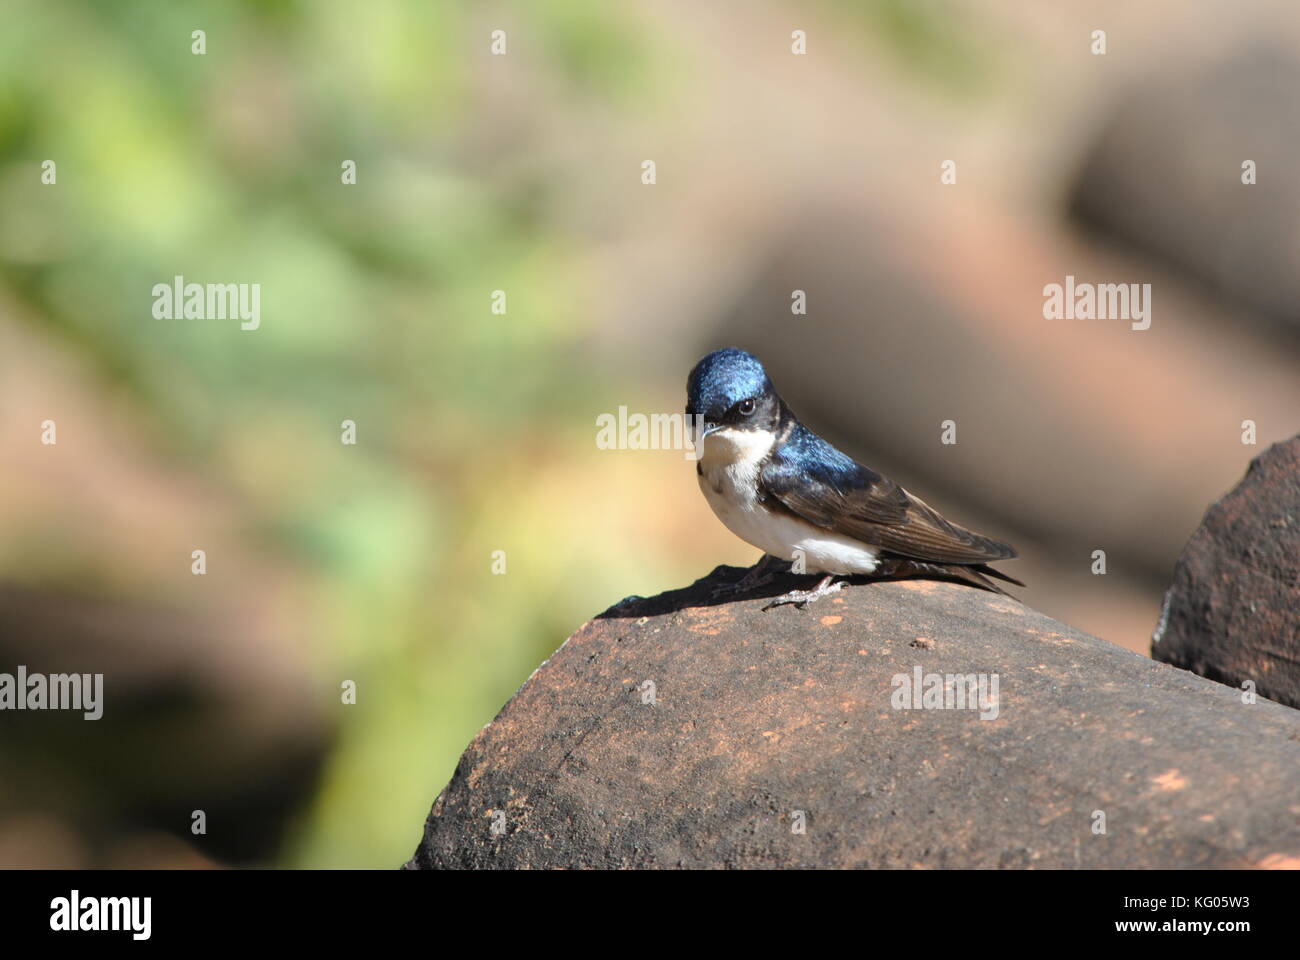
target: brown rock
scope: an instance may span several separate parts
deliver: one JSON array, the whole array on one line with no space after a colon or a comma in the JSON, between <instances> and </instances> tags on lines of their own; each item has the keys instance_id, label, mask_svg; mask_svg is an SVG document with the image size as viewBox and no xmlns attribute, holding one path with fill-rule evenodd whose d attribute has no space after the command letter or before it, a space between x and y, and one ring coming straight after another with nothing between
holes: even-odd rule
<instances>
[{"instance_id":1,"label":"brown rock","mask_svg":"<svg viewBox=\"0 0 1300 960\"><path fill-rule=\"evenodd\" d=\"M711 591L740 572L723 566L693 586L648 599L631 598L581 627L526 683L469 747L426 821L424 837L407 868L722 867L1238 867L1280 862L1300 855L1294 772L1300 768L1300 713L1265 701L1245 706L1233 691L1075 631L1004 596L933 581L855 584L807 609L761 610L765 597L792 586L793 577L737 602L712 601ZM923 674L996 674L996 717L967 709L895 709L896 677ZM1103 812L1106 833L1092 832Z\"/></svg>"},{"instance_id":2,"label":"brown rock","mask_svg":"<svg viewBox=\"0 0 1300 960\"><path fill-rule=\"evenodd\" d=\"M1300 708L1300 436L1272 446L1252 462L1244 478L1233 491L1212 506L1179 558L1153 640L1152 654L1155 658L1238 688L1245 681L1253 681L1260 695Z\"/></svg>"}]
</instances>

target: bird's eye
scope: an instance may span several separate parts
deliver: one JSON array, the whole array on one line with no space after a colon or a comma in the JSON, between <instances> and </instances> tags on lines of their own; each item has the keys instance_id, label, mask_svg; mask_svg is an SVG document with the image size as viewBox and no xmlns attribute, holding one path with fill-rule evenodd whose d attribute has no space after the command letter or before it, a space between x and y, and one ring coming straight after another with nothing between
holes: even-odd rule
<instances>
[{"instance_id":1,"label":"bird's eye","mask_svg":"<svg viewBox=\"0 0 1300 960\"><path fill-rule=\"evenodd\" d=\"M741 415L748 416L754 412L755 408L755 402L752 398L741 401L738 405L738 409Z\"/></svg>"}]
</instances>

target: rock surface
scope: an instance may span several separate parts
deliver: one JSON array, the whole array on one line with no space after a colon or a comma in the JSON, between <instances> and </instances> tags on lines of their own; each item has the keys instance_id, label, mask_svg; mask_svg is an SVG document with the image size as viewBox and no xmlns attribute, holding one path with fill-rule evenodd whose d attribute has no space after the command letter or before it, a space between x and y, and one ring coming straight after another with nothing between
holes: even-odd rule
<instances>
[{"instance_id":1,"label":"rock surface","mask_svg":"<svg viewBox=\"0 0 1300 960\"><path fill-rule=\"evenodd\" d=\"M1300 866L1299 796L1300 712L1262 700L1247 706L1235 691L1075 631L1006 597L935 581L854 584L808 608L761 609L765 598L798 582L793 576L740 600L711 600L712 590L741 571L723 566L693 586L647 599L631 598L584 625L541 667L472 742L426 821L424 837L407 868L836 867L1205 867ZM895 676L922 674L997 674L996 718L968 709L894 709Z\"/></svg>"},{"instance_id":2,"label":"rock surface","mask_svg":"<svg viewBox=\"0 0 1300 960\"><path fill-rule=\"evenodd\" d=\"M1252 462L1244 478L1233 491L1211 507L1179 558L1152 645L1154 658L1238 688L1249 679L1261 695L1300 708L1300 436L1271 447Z\"/></svg>"}]
</instances>

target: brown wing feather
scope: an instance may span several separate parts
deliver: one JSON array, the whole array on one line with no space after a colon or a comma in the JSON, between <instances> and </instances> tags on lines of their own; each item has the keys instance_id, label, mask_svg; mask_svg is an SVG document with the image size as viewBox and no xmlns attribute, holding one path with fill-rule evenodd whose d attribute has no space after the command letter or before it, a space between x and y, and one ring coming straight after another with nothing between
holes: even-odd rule
<instances>
[{"instance_id":1,"label":"brown wing feather","mask_svg":"<svg viewBox=\"0 0 1300 960\"><path fill-rule=\"evenodd\" d=\"M857 463L851 486L831 476L818 478L790 470L787 465L773 461L761 473L762 489L787 509L815 525L859 540L899 556L938 563L972 564L1015 557L1017 552L1011 546L953 524L894 482Z\"/></svg>"},{"instance_id":2,"label":"brown wing feather","mask_svg":"<svg viewBox=\"0 0 1300 960\"><path fill-rule=\"evenodd\" d=\"M978 563L1016 557L1016 551L1009 545L966 529L946 520L936 511L918 498L902 491L910 502L903 523L892 525L873 525L865 527L850 520L850 525L860 529L863 535L876 535L875 541L882 549L904 556L945 563Z\"/></svg>"}]
</instances>

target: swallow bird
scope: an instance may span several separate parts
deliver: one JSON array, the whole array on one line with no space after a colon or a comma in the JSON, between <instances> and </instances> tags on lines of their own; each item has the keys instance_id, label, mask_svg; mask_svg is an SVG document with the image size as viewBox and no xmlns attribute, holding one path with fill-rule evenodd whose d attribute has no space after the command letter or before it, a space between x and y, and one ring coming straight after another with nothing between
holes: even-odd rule
<instances>
[{"instance_id":1,"label":"swallow bird","mask_svg":"<svg viewBox=\"0 0 1300 960\"><path fill-rule=\"evenodd\" d=\"M806 604L843 588L842 576L864 575L893 579L916 576L953 580L1000 593L1004 592L991 578L1025 586L987 563L1017 557L1013 547L954 524L899 485L849 457L804 426L777 393L758 359L740 349L728 348L708 354L691 371L687 385L689 422L701 424L696 438L700 455L696 463L699 486L714 513L736 536L765 552L761 562L734 589L748 589L770 580L770 557L793 562L794 572L825 574L814 589L790 591L767 605Z\"/></svg>"}]
</instances>

